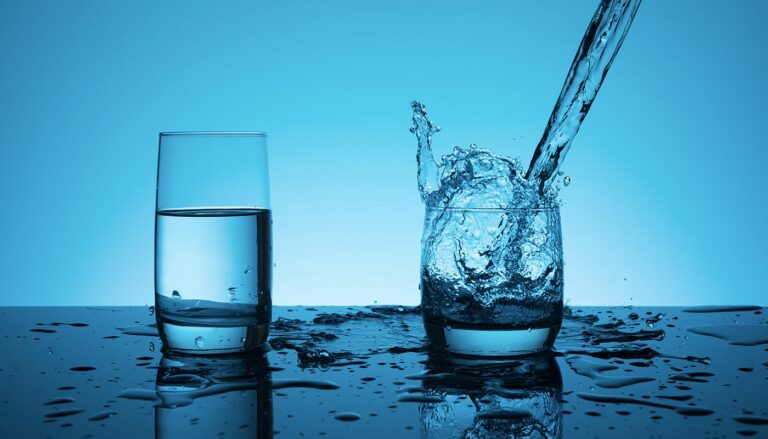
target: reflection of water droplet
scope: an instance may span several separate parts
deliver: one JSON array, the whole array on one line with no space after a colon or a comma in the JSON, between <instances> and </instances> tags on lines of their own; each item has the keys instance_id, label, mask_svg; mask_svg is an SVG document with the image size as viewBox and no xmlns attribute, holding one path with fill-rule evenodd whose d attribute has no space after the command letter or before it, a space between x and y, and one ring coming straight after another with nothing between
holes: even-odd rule
<instances>
[{"instance_id":1,"label":"reflection of water droplet","mask_svg":"<svg viewBox=\"0 0 768 439\"><path fill-rule=\"evenodd\" d=\"M571 182L571 177L569 176L565 176L563 180L563 185L568 187Z\"/></svg>"},{"instance_id":2,"label":"reflection of water droplet","mask_svg":"<svg viewBox=\"0 0 768 439\"><path fill-rule=\"evenodd\" d=\"M152 316L153 316L155 311L155 307L154 306L150 306L149 309L149 315Z\"/></svg>"},{"instance_id":3,"label":"reflection of water droplet","mask_svg":"<svg viewBox=\"0 0 768 439\"><path fill-rule=\"evenodd\" d=\"M148 347L149 351L154 352L155 348L155 346L153 342L149 342Z\"/></svg>"},{"instance_id":4,"label":"reflection of water droplet","mask_svg":"<svg viewBox=\"0 0 768 439\"><path fill-rule=\"evenodd\" d=\"M201 336L199 336L195 338L195 345L199 348L203 348L204 346L204 338Z\"/></svg>"},{"instance_id":5,"label":"reflection of water droplet","mask_svg":"<svg viewBox=\"0 0 768 439\"><path fill-rule=\"evenodd\" d=\"M181 296L179 292L175 290L172 293L172 297L175 299L181 299Z\"/></svg>"}]
</instances>

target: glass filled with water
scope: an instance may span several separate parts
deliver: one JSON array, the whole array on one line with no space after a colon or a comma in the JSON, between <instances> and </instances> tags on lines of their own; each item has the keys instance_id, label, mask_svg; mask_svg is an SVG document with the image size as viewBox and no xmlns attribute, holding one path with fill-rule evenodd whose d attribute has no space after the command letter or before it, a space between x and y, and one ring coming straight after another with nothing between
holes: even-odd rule
<instances>
[{"instance_id":1,"label":"glass filled with water","mask_svg":"<svg viewBox=\"0 0 768 439\"><path fill-rule=\"evenodd\" d=\"M265 342L271 317L271 279L272 261L271 222L266 134L257 132L174 132L160 134L157 187L155 246L155 295L157 326L166 349L177 352L203 354L237 353L257 349Z\"/></svg>"},{"instance_id":2,"label":"glass filled with water","mask_svg":"<svg viewBox=\"0 0 768 439\"><path fill-rule=\"evenodd\" d=\"M432 342L438 346L458 354L488 356L510 356L540 351L551 347L561 326L563 305L563 263L559 209L555 206L530 208L467 208L427 207L422 248L421 281L422 304L426 330Z\"/></svg>"}]
</instances>

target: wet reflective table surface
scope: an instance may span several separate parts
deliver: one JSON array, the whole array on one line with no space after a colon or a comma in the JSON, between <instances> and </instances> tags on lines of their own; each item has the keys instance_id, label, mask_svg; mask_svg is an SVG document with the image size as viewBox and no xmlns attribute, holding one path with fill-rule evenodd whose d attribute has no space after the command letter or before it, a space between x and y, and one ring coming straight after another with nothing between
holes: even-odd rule
<instances>
[{"instance_id":1,"label":"wet reflective table surface","mask_svg":"<svg viewBox=\"0 0 768 439\"><path fill-rule=\"evenodd\" d=\"M762 308L748 306L731 308L576 307L569 309L553 355L491 362L445 356L429 350L417 307L275 307L268 353L246 357L195 358L164 355L147 307L88 308L84 307L0 307L0 437L259 437L474 438L541 437L768 437L768 321Z\"/></svg>"}]
</instances>

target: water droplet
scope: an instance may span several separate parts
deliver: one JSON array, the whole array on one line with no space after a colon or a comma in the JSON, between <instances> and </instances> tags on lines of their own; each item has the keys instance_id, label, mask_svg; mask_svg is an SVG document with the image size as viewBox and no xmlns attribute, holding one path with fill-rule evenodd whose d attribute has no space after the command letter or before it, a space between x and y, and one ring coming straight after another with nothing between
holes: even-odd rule
<instances>
[{"instance_id":1,"label":"water droplet","mask_svg":"<svg viewBox=\"0 0 768 439\"><path fill-rule=\"evenodd\" d=\"M101 412L87 419L90 421L101 421L109 418L113 416L119 414L116 412Z\"/></svg>"},{"instance_id":2,"label":"water droplet","mask_svg":"<svg viewBox=\"0 0 768 439\"><path fill-rule=\"evenodd\" d=\"M149 315L152 316L153 316L155 312L155 308L154 306L150 306L149 309Z\"/></svg>"},{"instance_id":3,"label":"water droplet","mask_svg":"<svg viewBox=\"0 0 768 439\"><path fill-rule=\"evenodd\" d=\"M199 348L204 348L204 338L201 336L199 336L195 338L195 345Z\"/></svg>"},{"instance_id":4,"label":"water droplet","mask_svg":"<svg viewBox=\"0 0 768 439\"><path fill-rule=\"evenodd\" d=\"M179 292L175 290L172 293L172 297L175 299L181 299L181 296Z\"/></svg>"},{"instance_id":5,"label":"water droplet","mask_svg":"<svg viewBox=\"0 0 768 439\"><path fill-rule=\"evenodd\" d=\"M149 342L148 347L148 348L150 352L154 352L155 350L155 346L153 342Z\"/></svg>"},{"instance_id":6,"label":"water droplet","mask_svg":"<svg viewBox=\"0 0 768 439\"><path fill-rule=\"evenodd\" d=\"M50 400L42 404L45 405L56 405L74 403L76 399L68 397L64 397L62 398L58 398Z\"/></svg>"},{"instance_id":7,"label":"water droplet","mask_svg":"<svg viewBox=\"0 0 768 439\"><path fill-rule=\"evenodd\" d=\"M335 419L346 422L356 421L361 419L361 416L355 413L351 412L344 412L346 413L341 413L335 416Z\"/></svg>"},{"instance_id":8,"label":"water droplet","mask_svg":"<svg viewBox=\"0 0 768 439\"><path fill-rule=\"evenodd\" d=\"M241 337L240 339L240 343L245 343L246 338L245 337Z\"/></svg>"},{"instance_id":9,"label":"water droplet","mask_svg":"<svg viewBox=\"0 0 768 439\"><path fill-rule=\"evenodd\" d=\"M563 185L565 186L569 186L571 182L571 177L569 176L565 176L563 180Z\"/></svg>"},{"instance_id":10,"label":"water droplet","mask_svg":"<svg viewBox=\"0 0 768 439\"><path fill-rule=\"evenodd\" d=\"M49 355L53 355L53 353L54 353L52 348L50 347L48 347L48 353Z\"/></svg>"},{"instance_id":11,"label":"water droplet","mask_svg":"<svg viewBox=\"0 0 768 439\"><path fill-rule=\"evenodd\" d=\"M249 274L253 272L253 267L251 266L247 266L244 271L244 274Z\"/></svg>"}]
</instances>

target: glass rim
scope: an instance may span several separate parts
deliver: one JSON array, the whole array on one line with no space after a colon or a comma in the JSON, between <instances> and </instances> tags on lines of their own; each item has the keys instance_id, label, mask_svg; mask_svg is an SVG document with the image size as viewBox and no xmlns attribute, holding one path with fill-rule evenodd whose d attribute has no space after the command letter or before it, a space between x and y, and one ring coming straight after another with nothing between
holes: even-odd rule
<instances>
[{"instance_id":1,"label":"glass rim","mask_svg":"<svg viewBox=\"0 0 768 439\"><path fill-rule=\"evenodd\" d=\"M164 131L159 133L159 137L174 136L244 136L263 137L267 137L267 133L262 131Z\"/></svg>"}]
</instances>

